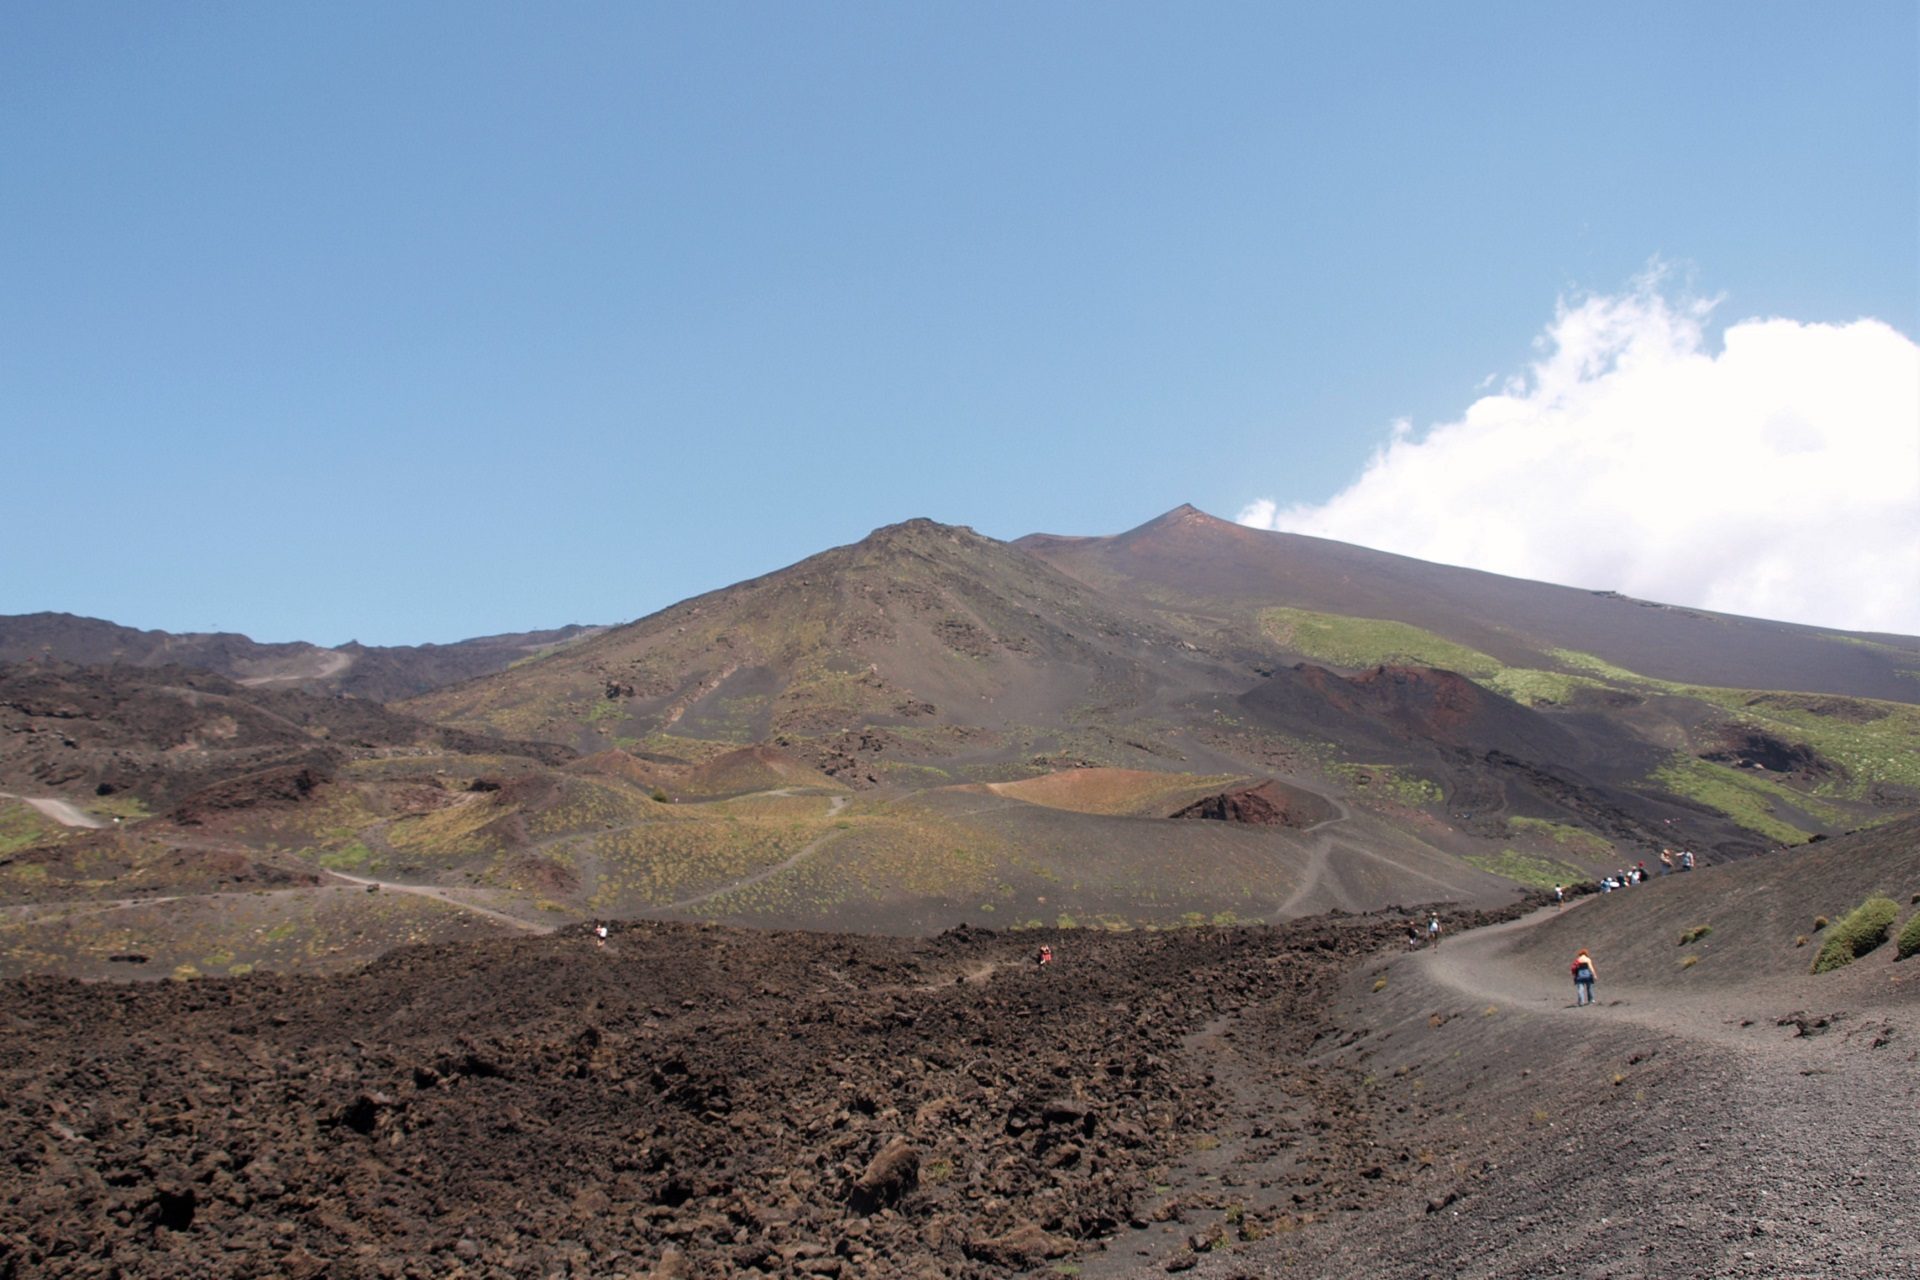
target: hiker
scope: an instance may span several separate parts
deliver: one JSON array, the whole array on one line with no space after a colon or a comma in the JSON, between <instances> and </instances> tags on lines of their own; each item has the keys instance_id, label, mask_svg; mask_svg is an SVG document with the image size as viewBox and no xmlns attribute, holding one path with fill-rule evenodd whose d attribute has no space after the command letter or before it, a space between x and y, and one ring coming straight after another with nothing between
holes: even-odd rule
<instances>
[{"instance_id":1,"label":"hiker","mask_svg":"<svg viewBox=\"0 0 1920 1280\"><path fill-rule=\"evenodd\" d=\"M609 935L609 930L606 924L601 923L596 925L594 932L597 940L595 945L604 946Z\"/></svg>"},{"instance_id":2,"label":"hiker","mask_svg":"<svg viewBox=\"0 0 1920 1280\"><path fill-rule=\"evenodd\" d=\"M1596 974L1593 964L1586 949L1582 948L1578 953L1570 968L1576 987L1576 1006L1589 1005L1593 1003L1593 986Z\"/></svg>"},{"instance_id":3,"label":"hiker","mask_svg":"<svg viewBox=\"0 0 1920 1280\"><path fill-rule=\"evenodd\" d=\"M1554 893L1556 905L1556 910L1560 910L1564 908L1565 902L1565 886L1557 883L1554 887Z\"/></svg>"},{"instance_id":4,"label":"hiker","mask_svg":"<svg viewBox=\"0 0 1920 1280\"><path fill-rule=\"evenodd\" d=\"M1441 925L1436 912L1431 917L1427 927L1428 938L1432 946L1436 948L1440 945L1441 931Z\"/></svg>"},{"instance_id":5,"label":"hiker","mask_svg":"<svg viewBox=\"0 0 1920 1280\"><path fill-rule=\"evenodd\" d=\"M1695 865L1695 861L1694 854L1689 850L1683 850L1680 855L1680 871L1691 871Z\"/></svg>"},{"instance_id":6,"label":"hiker","mask_svg":"<svg viewBox=\"0 0 1920 1280\"><path fill-rule=\"evenodd\" d=\"M1663 848L1660 857L1662 875L1672 874L1674 870L1674 858L1671 850Z\"/></svg>"},{"instance_id":7,"label":"hiker","mask_svg":"<svg viewBox=\"0 0 1920 1280\"><path fill-rule=\"evenodd\" d=\"M1417 950L1420 945L1420 935L1416 924L1410 921L1407 932L1407 945L1409 951Z\"/></svg>"},{"instance_id":8,"label":"hiker","mask_svg":"<svg viewBox=\"0 0 1920 1280\"><path fill-rule=\"evenodd\" d=\"M1046 966L1053 962L1053 953L1050 945L1042 944L1039 948L1036 957L1036 966Z\"/></svg>"}]
</instances>

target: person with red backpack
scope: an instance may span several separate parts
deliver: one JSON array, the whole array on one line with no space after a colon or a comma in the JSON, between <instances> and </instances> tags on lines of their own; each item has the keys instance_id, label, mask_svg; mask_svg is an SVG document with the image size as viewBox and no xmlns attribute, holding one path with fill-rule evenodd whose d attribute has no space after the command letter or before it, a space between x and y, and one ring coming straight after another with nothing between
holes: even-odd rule
<instances>
[{"instance_id":1,"label":"person with red backpack","mask_svg":"<svg viewBox=\"0 0 1920 1280\"><path fill-rule=\"evenodd\" d=\"M1583 948L1579 951L1570 968L1576 987L1576 1006L1589 1005L1593 1003L1593 986L1596 974L1594 967L1587 950Z\"/></svg>"}]
</instances>

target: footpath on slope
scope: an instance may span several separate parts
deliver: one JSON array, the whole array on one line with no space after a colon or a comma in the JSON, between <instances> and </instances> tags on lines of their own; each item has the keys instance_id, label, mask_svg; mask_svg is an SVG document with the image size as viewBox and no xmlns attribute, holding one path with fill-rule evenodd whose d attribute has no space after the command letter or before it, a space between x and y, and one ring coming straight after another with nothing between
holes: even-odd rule
<instances>
[{"instance_id":1,"label":"footpath on slope","mask_svg":"<svg viewBox=\"0 0 1920 1280\"><path fill-rule=\"evenodd\" d=\"M1310 1273L1328 1278L1429 1276L1645 1278L1920 1277L1920 1244L1910 1226L1920 1191L1920 1010L1912 998L1862 998L1882 976L1863 972L1839 981L1728 983L1696 991L1607 983L1606 948L1596 945L1598 1005L1576 1008L1567 958L1542 964L1536 942L1557 913L1548 911L1444 940L1441 948L1378 958L1351 981L1333 1015L1344 1030L1310 1060L1319 1071L1346 1071L1357 1083L1385 1147L1417 1150L1416 1173L1290 1235L1199 1259L1190 1274L1222 1280ZM1164 1264L1132 1274L1164 1274Z\"/></svg>"},{"instance_id":2,"label":"footpath on slope","mask_svg":"<svg viewBox=\"0 0 1920 1280\"><path fill-rule=\"evenodd\" d=\"M54 821L64 825L98 830L107 826L107 822L83 811L66 801L50 797L29 797L0 791L0 799L16 799L28 805Z\"/></svg>"},{"instance_id":3,"label":"footpath on slope","mask_svg":"<svg viewBox=\"0 0 1920 1280\"><path fill-rule=\"evenodd\" d=\"M442 887L384 880L354 875L338 870L328 870L326 874L338 880L361 886L434 900L506 925L520 931L542 935L554 932L554 926L531 921L469 901Z\"/></svg>"}]
</instances>

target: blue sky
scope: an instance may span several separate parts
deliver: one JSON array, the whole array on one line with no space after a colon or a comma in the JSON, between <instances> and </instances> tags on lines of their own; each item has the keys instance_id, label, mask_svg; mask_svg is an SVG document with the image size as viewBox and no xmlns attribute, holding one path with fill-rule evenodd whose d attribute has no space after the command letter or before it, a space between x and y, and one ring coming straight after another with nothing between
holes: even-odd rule
<instances>
[{"instance_id":1,"label":"blue sky","mask_svg":"<svg viewBox=\"0 0 1920 1280\"><path fill-rule=\"evenodd\" d=\"M1652 262L1668 264L1657 292L1683 310L1702 297L1707 354L1730 324L1768 316L1818 328L1875 318L1907 344L1920 329L1920 10L1910 3L1637 5L465 4L16 4L0 52L0 407L10 513L0 559L0 613L58 609L168 630L229 629L262 639L407 643L637 616L919 514L994 534L1120 532L1186 500L1222 515L1323 504L1356 483L1402 420L1417 437L1533 367L1581 299L1633 296Z\"/></svg>"}]
</instances>

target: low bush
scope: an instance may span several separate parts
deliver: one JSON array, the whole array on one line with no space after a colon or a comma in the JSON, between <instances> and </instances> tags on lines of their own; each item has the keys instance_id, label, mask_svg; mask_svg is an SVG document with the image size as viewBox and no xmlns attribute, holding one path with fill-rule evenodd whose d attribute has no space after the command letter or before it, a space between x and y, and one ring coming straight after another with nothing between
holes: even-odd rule
<instances>
[{"instance_id":1,"label":"low bush","mask_svg":"<svg viewBox=\"0 0 1920 1280\"><path fill-rule=\"evenodd\" d=\"M1692 927L1683 932L1679 939L1678 946L1686 946L1712 933L1712 925L1701 924Z\"/></svg>"},{"instance_id":2,"label":"low bush","mask_svg":"<svg viewBox=\"0 0 1920 1280\"><path fill-rule=\"evenodd\" d=\"M1829 923L1828 917L1822 915L1815 917L1813 924L1813 930L1817 932L1826 928Z\"/></svg>"},{"instance_id":3,"label":"low bush","mask_svg":"<svg viewBox=\"0 0 1920 1280\"><path fill-rule=\"evenodd\" d=\"M1916 912L1908 921L1899 934L1897 941L1896 959L1904 960L1920 952L1920 912Z\"/></svg>"},{"instance_id":4,"label":"low bush","mask_svg":"<svg viewBox=\"0 0 1920 1280\"><path fill-rule=\"evenodd\" d=\"M1690 954L1682 959L1681 966L1683 969L1690 968L1697 964L1700 958L1699 956Z\"/></svg>"},{"instance_id":5,"label":"low bush","mask_svg":"<svg viewBox=\"0 0 1920 1280\"><path fill-rule=\"evenodd\" d=\"M1898 912L1898 905L1886 896L1875 896L1868 899L1834 925L1814 963L1811 972L1818 975L1849 964L1856 958L1868 953L1885 941Z\"/></svg>"}]
</instances>

